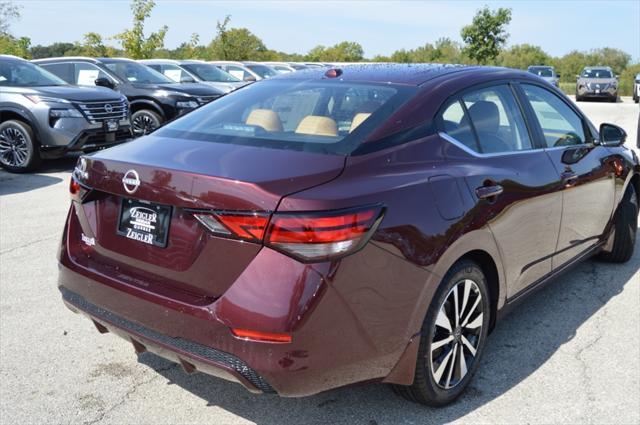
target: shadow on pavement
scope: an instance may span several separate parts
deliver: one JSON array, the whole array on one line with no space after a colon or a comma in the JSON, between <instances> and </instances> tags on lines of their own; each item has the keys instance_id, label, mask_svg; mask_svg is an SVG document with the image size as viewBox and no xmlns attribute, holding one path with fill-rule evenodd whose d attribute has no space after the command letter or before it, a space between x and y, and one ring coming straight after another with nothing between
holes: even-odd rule
<instances>
[{"instance_id":1,"label":"shadow on pavement","mask_svg":"<svg viewBox=\"0 0 640 425\"><path fill-rule=\"evenodd\" d=\"M626 265L608 264L589 260L563 275L525 301L496 328L491 336L481 365L466 393L455 403L444 408L432 409L408 402L394 394L388 386L375 384L343 388L304 398L294 399L268 395L254 395L244 390L241 386L202 374L188 375L177 367L167 368L170 362L147 352L139 357L140 362L156 370L168 380L170 385L177 385L205 400L209 406L216 406L257 424L360 423L375 425L385 423L442 423L454 421L507 392L542 366L559 348L574 337L578 328L623 289L640 267L640 256L638 252Z\"/></svg>"},{"instance_id":2,"label":"shadow on pavement","mask_svg":"<svg viewBox=\"0 0 640 425\"><path fill-rule=\"evenodd\" d=\"M0 168L0 195L6 195L26 192L58 183L62 181L62 178L56 176L44 175L50 173L71 172L76 164L77 156L69 156L63 158L44 161L40 168L35 173L15 174L6 172Z\"/></svg>"}]
</instances>

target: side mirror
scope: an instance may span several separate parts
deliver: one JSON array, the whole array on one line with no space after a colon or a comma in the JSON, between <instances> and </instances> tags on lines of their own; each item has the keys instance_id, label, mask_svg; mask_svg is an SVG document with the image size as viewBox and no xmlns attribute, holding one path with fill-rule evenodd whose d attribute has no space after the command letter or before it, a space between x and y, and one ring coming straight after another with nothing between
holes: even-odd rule
<instances>
[{"instance_id":1,"label":"side mirror","mask_svg":"<svg viewBox=\"0 0 640 425\"><path fill-rule=\"evenodd\" d=\"M580 77L580 75L576 75L576 79L579 79Z\"/></svg>"},{"instance_id":2,"label":"side mirror","mask_svg":"<svg viewBox=\"0 0 640 425\"><path fill-rule=\"evenodd\" d=\"M115 89L115 84L108 78L104 77L100 77L95 80L94 83L96 86L105 87L111 89Z\"/></svg>"},{"instance_id":3,"label":"side mirror","mask_svg":"<svg viewBox=\"0 0 640 425\"><path fill-rule=\"evenodd\" d=\"M183 75L182 75L180 79L180 83L194 83L196 82L194 78L189 75L185 75L187 74Z\"/></svg>"},{"instance_id":4,"label":"side mirror","mask_svg":"<svg viewBox=\"0 0 640 425\"><path fill-rule=\"evenodd\" d=\"M618 126L613 124L604 123L600 125L599 132L599 140L600 144L604 146L615 147L623 145L626 142L627 134L625 130Z\"/></svg>"},{"instance_id":5,"label":"side mirror","mask_svg":"<svg viewBox=\"0 0 640 425\"><path fill-rule=\"evenodd\" d=\"M251 82L255 82L256 80L256 78L252 75L247 73L244 78L244 81Z\"/></svg>"},{"instance_id":6,"label":"side mirror","mask_svg":"<svg viewBox=\"0 0 640 425\"><path fill-rule=\"evenodd\" d=\"M556 74L557 79L558 78L561 78L561 74Z\"/></svg>"}]
</instances>

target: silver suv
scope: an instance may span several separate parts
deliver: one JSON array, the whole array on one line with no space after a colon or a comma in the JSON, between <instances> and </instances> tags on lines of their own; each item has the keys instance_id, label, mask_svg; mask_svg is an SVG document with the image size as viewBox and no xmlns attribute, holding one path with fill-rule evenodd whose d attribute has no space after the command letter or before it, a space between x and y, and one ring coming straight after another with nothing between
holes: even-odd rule
<instances>
[{"instance_id":1,"label":"silver suv","mask_svg":"<svg viewBox=\"0 0 640 425\"><path fill-rule=\"evenodd\" d=\"M104 88L93 88L72 86L37 65L16 57L0 55L0 166L11 172L27 172L36 169L43 159L60 157L71 151L91 151L120 143L131 138L129 105L125 97L112 90Z\"/></svg>"},{"instance_id":2,"label":"silver suv","mask_svg":"<svg viewBox=\"0 0 640 425\"><path fill-rule=\"evenodd\" d=\"M577 77L576 86L576 101L581 101L590 98L597 98L606 99L612 102L616 102L618 98L618 76L616 76L610 67L585 67Z\"/></svg>"}]
</instances>

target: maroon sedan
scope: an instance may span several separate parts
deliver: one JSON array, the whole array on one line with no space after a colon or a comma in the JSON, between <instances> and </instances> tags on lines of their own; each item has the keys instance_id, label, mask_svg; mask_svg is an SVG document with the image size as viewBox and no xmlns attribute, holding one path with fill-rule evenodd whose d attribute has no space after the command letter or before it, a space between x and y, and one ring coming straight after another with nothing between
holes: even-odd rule
<instances>
[{"instance_id":1,"label":"maroon sedan","mask_svg":"<svg viewBox=\"0 0 640 425\"><path fill-rule=\"evenodd\" d=\"M187 372L200 371L240 383L250 391L299 397L366 380L392 383L406 398L430 405L444 405L461 394L474 373L492 328L509 307L576 263L595 254L608 261L623 262L631 257L636 237L640 172L637 156L623 145L627 134L618 127L604 123L599 130L560 92L529 73L497 68L427 65L372 65L296 72L244 87L136 141L80 158L69 187L73 199L59 252L60 268L59 287L66 306L89 317L100 332L112 332L130 340L138 354L146 350L180 363Z\"/></svg>"}]
</instances>

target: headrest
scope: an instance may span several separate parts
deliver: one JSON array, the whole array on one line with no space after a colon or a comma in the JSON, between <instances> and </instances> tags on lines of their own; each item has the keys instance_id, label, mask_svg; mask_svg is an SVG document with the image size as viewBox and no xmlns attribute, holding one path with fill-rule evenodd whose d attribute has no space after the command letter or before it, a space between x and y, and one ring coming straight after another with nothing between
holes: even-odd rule
<instances>
[{"instance_id":1,"label":"headrest","mask_svg":"<svg viewBox=\"0 0 640 425\"><path fill-rule=\"evenodd\" d=\"M260 127L269 132L279 132L283 131L282 123L278 115L275 111L267 109L253 109L250 113L246 120L246 124Z\"/></svg>"},{"instance_id":2,"label":"headrest","mask_svg":"<svg viewBox=\"0 0 640 425\"><path fill-rule=\"evenodd\" d=\"M335 121L329 117L323 116L308 115L301 120L294 133L325 136L338 136L337 125Z\"/></svg>"},{"instance_id":3,"label":"headrest","mask_svg":"<svg viewBox=\"0 0 640 425\"><path fill-rule=\"evenodd\" d=\"M349 131L349 133L353 132L359 125L371 116L371 113L357 113L353 118Z\"/></svg>"},{"instance_id":4,"label":"headrest","mask_svg":"<svg viewBox=\"0 0 640 425\"><path fill-rule=\"evenodd\" d=\"M474 103L468 110L471 119L475 128L478 133L497 133L499 129L500 119L499 111L497 105L493 102L481 100Z\"/></svg>"}]
</instances>

